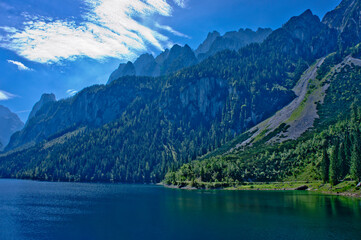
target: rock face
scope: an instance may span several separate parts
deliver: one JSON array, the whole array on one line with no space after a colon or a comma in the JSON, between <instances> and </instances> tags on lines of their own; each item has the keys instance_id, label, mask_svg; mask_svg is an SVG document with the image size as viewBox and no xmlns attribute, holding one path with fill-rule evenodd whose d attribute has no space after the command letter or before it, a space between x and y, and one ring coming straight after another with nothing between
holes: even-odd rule
<instances>
[{"instance_id":1,"label":"rock face","mask_svg":"<svg viewBox=\"0 0 361 240\"><path fill-rule=\"evenodd\" d=\"M158 76L160 75L160 71L159 67L156 62L152 54L142 54L134 63L134 64L136 75L143 76L151 76L153 77Z\"/></svg>"},{"instance_id":2,"label":"rock face","mask_svg":"<svg viewBox=\"0 0 361 240\"><path fill-rule=\"evenodd\" d=\"M212 45L217 38L222 36L220 34L220 33L216 31L212 31L214 32L209 33L206 39L195 51L195 55L198 56L201 54L205 54L206 53L211 49Z\"/></svg>"},{"instance_id":3,"label":"rock face","mask_svg":"<svg viewBox=\"0 0 361 240\"><path fill-rule=\"evenodd\" d=\"M279 42L279 50L284 53L293 51L296 56L302 56L307 59L318 58L337 50L337 31L329 28L319 20L320 19L309 10L307 10L299 16L293 17L281 28L276 30L265 40L265 44Z\"/></svg>"},{"instance_id":4,"label":"rock face","mask_svg":"<svg viewBox=\"0 0 361 240\"><path fill-rule=\"evenodd\" d=\"M334 10L326 14L322 21L325 24L332 29L336 29L339 34L339 44L345 48L353 46L361 42L361 1L357 0L343 0L338 7Z\"/></svg>"},{"instance_id":5,"label":"rock face","mask_svg":"<svg viewBox=\"0 0 361 240\"><path fill-rule=\"evenodd\" d=\"M111 84L107 86L102 85L98 85L91 87L85 89L73 97L64 100L54 101L55 96L51 95L43 95L40 101L34 106L35 112L34 116L28 120L25 128L21 131L13 135L10 142L5 150L9 150L28 143L36 143L40 141L45 140L54 135L71 131L81 126L96 127L101 126L120 117L127 106L135 99L140 96L145 97L152 94L151 90L142 87L135 77L130 77L116 84ZM51 101L44 101L44 99L51 99Z\"/></svg>"},{"instance_id":6,"label":"rock face","mask_svg":"<svg viewBox=\"0 0 361 240\"><path fill-rule=\"evenodd\" d=\"M156 62L160 67L160 73L161 75L165 75L196 64L197 60L191 48L187 45L183 47L180 46L176 44L169 50L171 51L166 51L156 58Z\"/></svg>"},{"instance_id":7,"label":"rock face","mask_svg":"<svg viewBox=\"0 0 361 240\"><path fill-rule=\"evenodd\" d=\"M109 83L112 81L124 76L134 76L136 75L136 71L134 66L132 62L129 61L128 63L124 64L120 64L117 70L114 71L111 75L108 82Z\"/></svg>"},{"instance_id":8,"label":"rock face","mask_svg":"<svg viewBox=\"0 0 361 240\"><path fill-rule=\"evenodd\" d=\"M219 52L227 49L232 50L238 50L243 47L249 44L254 43L260 43L264 41L272 32L272 30L268 28L264 29L260 27L257 31L253 31L250 29L240 29L239 31L227 32L224 36L220 36L218 32L209 33L206 40L201 44L195 52L197 57L200 61Z\"/></svg>"},{"instance_id":9,"label":"rock face","mask_svg":"<svg viewBox=\"0 0 361 240\"><path fill-rule=\"evenodd\" d=\"M32 110L30 114L29 115L28 120L27 122L34 117L35 117L36 113L45 105L49 103L57 101L56 100L56 98L54 94L44 94L40 97L42 98L34 105ZM26 124L27 126L27 123Z\"/></svg>"},{"instance_id":10,"label":"rock face","mask_svg":"<svg viewBox=\"0 0 361 240\"><path fill-rule=\"evenodd\" d=\"M144 54L139 57L134 63L130 62L126 64L120 64L119 68L112 73L108 81L108 84L113 81L119 78L126 76L145 76L156 77L161 75L165 75L179 70L186 67L192 66L198 62L191 48L187 44L183 47L176 44L171 49L167 49L154 59L154 57L150 54Z\"/></svg>"},{"instance_id":11,"label":"rock face","mask_svg":"<svg viewBox=\"0 0 361 240\"><path fill-rule=\"evenodd\" d=\"M12 134L22 129L24 125L24 124L15 113L12 113L9 109L5 107L0 105L0 150L2 150L4 146L6 146L8 143Z\"/></svg>"}]
</instances>

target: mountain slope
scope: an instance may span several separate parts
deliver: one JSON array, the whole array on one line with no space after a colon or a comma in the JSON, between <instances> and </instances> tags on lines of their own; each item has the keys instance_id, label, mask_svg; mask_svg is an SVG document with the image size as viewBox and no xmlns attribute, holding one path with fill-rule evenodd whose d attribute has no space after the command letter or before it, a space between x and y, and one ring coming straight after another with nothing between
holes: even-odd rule
<instances>
[{"instance_id":1,"label":"mountain slope","mask_svg":"<svg viewBox=\"0 0 361 240\"><path fill-rule=\"evenodd\" d=\"M307 130L303 135L288 141L287 135L297 133L290 127L286 127L287 121L277 121L278 127L267 132L264 131L264 126L270 126L270 122L275 121L274 116L249 131L253 136L247 141L240 140L240 144L236 147L217 155L210 156L200 161L194 161L189 164L183 165L178 171L170 171L165 178L165 183L183 186L190 184L195 187L216 186L230 186L237 185L243 182L264 181L300 180L304 181L321 180L327 182L331 180L331 175L323 178L323 157L325 153L332 155L339 148L343 155L337 156L338 172L336 183L346 178L361 179L361 175L354 172L351 164L361 163L357 158L351 159L353 149L360 147L358 143L361 139L361 110L360 106L361 96L361 60L356 58L354 54L345 56L339 61L329 61L333 56L318 61L319 68L317 72L320 83L318 87L308 84L307 90L315 93L319 89L324 89L323 101L316 100L318 118ZM287 136L281 142L278 134ZM306 72L314 74L314 66ZM259 129L263 128L262 133L254 134ZM329 70L323 74L322 66ZM307 82L312 82L314 78L307 78ZM296 107L289 116L298 111ZM280 111L290 109L290 105ZM306 96L299 100L308 100ZM299 120L304 117L298 114ZM248 142L253 144L244 144Z\"/></svg>"},{"instance_id":2,"label":"mountain slope","mask_svg":"<svg viewBox=\"0 0 361 240\"><path fill-rule=\"evenodd\" d=\"M12 134L22 129L24 125L24 124L15 113L13 113L7 108L1 105L0 106L0 150L2 150L4 146L6 146L8 143Z\"/></svg>"}]
</instances>

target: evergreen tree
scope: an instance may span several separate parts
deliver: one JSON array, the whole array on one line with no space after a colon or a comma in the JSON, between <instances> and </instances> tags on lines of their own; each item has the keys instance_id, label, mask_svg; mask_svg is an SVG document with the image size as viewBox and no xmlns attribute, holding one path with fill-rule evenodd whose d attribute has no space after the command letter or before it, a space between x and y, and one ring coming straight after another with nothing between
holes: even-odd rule
<instances>
[{"instance_id":1,"label":"evergreen tree","mask_svg":"<svg viewBox=\"0 0 361 240\"><path fill-rule=\"evenodd\" d=\"M345 148L344 145L346 144L342 143L340 143L338 149L339 147L338 154L338 161L340 169L340 179L342 179L348 174L349 170L348 166L347 168Z\"/></svg>"},{"instance_id":2,"label":"evergreen tree","mask_svg":"<svg viewBox=\"0 0 361 240\"><path fill-rule=\"evenodd\" d=\"M351 162L352 144L351 140L350 135L349 133L346 133L343 146L345 148L343 149L345 157L343 165L344 175L345 177L348 173L349 174Z\"/></svg>"},{"instance_id":3,"label":"evergreen tree","mask_svg":"<svg viewBox=\"0 0 361 240\"><path fill-rule=\"evenodd\" d=\"M328 182L330 178L329 177L330 161L327 151L327 148L325 147L323 148L322 163L322 179L324 183Z\"/></svg>"},{"instance_id":4,"label":"evergreen tree","mask_svg":"<svg viewBox=\"0 0 361 240\"><path fill-rule=\"evenodd\" d=\"M339 148L337 143L332 149L330 161L330 169L329 173L330 177L330 182L333 186L338 184L339 183L340 175L340 169L338 156L338 152Z\"/></svg>"},{"instance_id":5,"label":"evergreen tree","mask_svg":"<svg viewBox=\"0 0 361 240\"><path fill-rule=\"evenodd\" d=\"M359 134L358 132L355 134L353 147L351 157L351 174L354 180L359 181L361 181L361 148L360 143Z\"/></svg>"}]
</instances>

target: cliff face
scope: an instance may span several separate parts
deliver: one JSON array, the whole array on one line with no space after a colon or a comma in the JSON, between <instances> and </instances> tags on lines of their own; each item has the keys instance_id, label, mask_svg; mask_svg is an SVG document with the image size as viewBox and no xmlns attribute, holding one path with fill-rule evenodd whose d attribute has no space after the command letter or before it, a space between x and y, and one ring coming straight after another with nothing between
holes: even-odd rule
<instances>
[{"instance_id":1,"label":"cliff face","mask_svg":"<svg viewBox=\"0 0 361 240\"><path fill-rule=\"evenodd\" d=\"M12 113L9 109L5 107L0 105L0 150L2 150L4 146L6 146L8 143L12 134L22 129L24 125L24 124L15 113Z\"/></svg>"},{"instance_id":2,"label":"cliff face","mask_svg":"<svg viewBox=\"0 0 361 240\"><path fill-rule=\"evenodd\" d=\"M153 90L147 87L147 82L143 79L139 79L134 77L130 77L119 82L105 86L103 85L90 87L85 89L75 96L68 99L57 101L49 101L39 109L36 108L43 102L44 97L33 107L37 110L33 117L29 119L24 129L11 137L11 141L5 150L13 149L28 143L37 143L61 132L65 133L68 129L70 131L82 126L95 127L99 127L120 117L128 105L138 97L147 98L154 94Z\"/></svg>"},{"instance_id":3,"label":"cliff face","mask_svg":"<svg viewBox=\"0 0 361 240\"><path fill-rule=\"evenodd\" d=\"M41 98L34 106L30 114L29 115L28 120L27 122L34 117L35 117L36 113L45 105L49 103L55 102L56 100L56 98L54 94L43 94L41 97ZM27 123L26 124L27 126Z\"/></svg>"},{"instance_id":4,"label":"cliff face","mask_svg":"<svg viewBox=\"0 0 361 240\"><path fill-rule=\"evenodd\" d=\"M326 14L322 21L325 25L326 24L329 28L337 30L339 37L339 45L345 48L353 46L361 42L361 1L357 0L343 0L338 7L334 10Z\"/></svg>"},{"instance_id":5,"label":"cliff face","mask_svg":"<svg viewBox=\"0 0 361 240\"><path fill-rule=\"evenodd\" d=\"M201 44L195 52L197 57L200 61L217 53L224 50L238 50L243 47L249 44L254 43L260 43L264 41L272 32L272 30L268 28L264 29L260 27L257 31L253 31L249 29L241 29L238 31L228 32L222 36L217 32L209 33L206 40Z\"/></svg>"},{"instance_id":6,"label":"cliff face","mask_svg":"<svg viewBox=\"0 0 361 240\"><path fill-rule=\"evenodd\" d=\"M195 51L195 55L198 56L201 54L205 54L206 53L211 49L212 45L217 38L222 36L220 34L220 33L216 31L212 31L214 32L208 33L207 37L202 44L200 44L198 48Z\"/></svg>"},{"instance_id":7,"label":"cliff face","mask_svg":"<svg viewBox=\"0 0 361 240\"><path fill-rule=\"evenodd\" d=\"M120 64L119 68L112 73L108 81L108 84L113 81L119 78L126 76L142 76L155 77L172 73L184 68L194 65L198 62L193 52L190 47L186 45L182 47L176 44L171 49L167 49L154 59L154 57L150 54L144 54L139 57L134 63L130 62L126 64Z\"/></svg>"}]
</instances>

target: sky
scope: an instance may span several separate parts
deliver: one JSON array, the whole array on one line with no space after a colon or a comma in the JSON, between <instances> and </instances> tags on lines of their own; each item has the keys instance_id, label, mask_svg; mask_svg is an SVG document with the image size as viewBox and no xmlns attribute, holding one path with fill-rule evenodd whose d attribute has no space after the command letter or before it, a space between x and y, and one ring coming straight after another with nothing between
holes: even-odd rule
<instances>
[{"instance_id":1,"label":"sky","mask_svg":"<svg viewBox=\"0 0 361 240\"><path fill-rule=\"evenodd\" d=\"M139 55L146 52L156 55L175 44L187 44L195 49L206 37L209 31L218 30L221 34L242 28L250 28L255 30L259 27L279 28L290 18L310 9L321 18L340 3L340 0L179 0L16 0L0 0L0 104L9 108L25 122L33 106L40 98L43 93L54 93L58 99L70 97L85 87L97 84L105 84L111 74L121 62L133 61Z\"/></svg>"}]
</instances>

